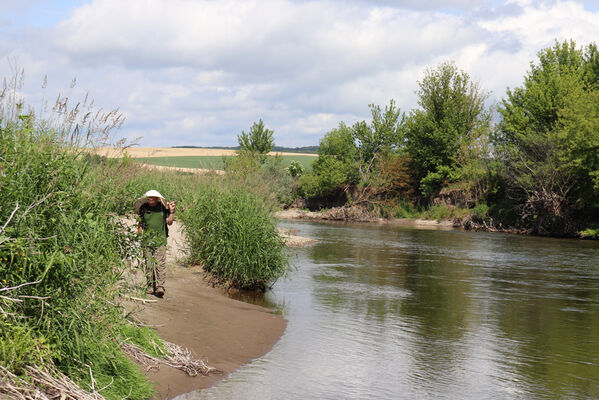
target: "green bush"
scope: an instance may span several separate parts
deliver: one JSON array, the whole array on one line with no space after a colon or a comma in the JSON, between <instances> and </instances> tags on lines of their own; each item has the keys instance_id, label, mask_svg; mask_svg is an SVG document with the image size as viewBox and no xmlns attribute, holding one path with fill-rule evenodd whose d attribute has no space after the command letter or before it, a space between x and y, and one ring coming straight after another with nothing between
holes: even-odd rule
<instances>
[{"instance_id":1,"label":"green bush","mask_svg":"<svg viewBox=\"0 0 599 400\"><path fill-rule=\"evenodd\" d=\"M303 165L297 161L291 161L290 165L286 169L288 173L291 177L298 178L304 174L305 173L305 169Z\"/></svg>"},{"instance_id":2,"label":"green bush","mask_svg":"<svg viewBox=\"0 0 599 400\"><path fill-rule=\"evenodd\" d=\"M327 197L333 195L340 190L343 185L347 183L349 179L348 174L348 164L331 156L325 156L319 157L318 161L314 164L314 172L302 176L299 181L299 188L301 192L307 198L318 198Z\"/></svg>"},{"instance_id":3,"label":"green bush","mask_svg":"<svg viewBox=\"0 0 599 400\"><path fill-rule=\"evenodd\" d=\"M270 207L265 201L242 186L233 184L226 185L216 181L211 184L199 186L187 201L188 206L181 215L190 247L192 261L202 263L205 269L220 282L242 289L253 289L264 290L268 287L286 271L287 259L284 250L284 244L276 228L276 223L271 215Z\"/></svg>"}]
</instances>

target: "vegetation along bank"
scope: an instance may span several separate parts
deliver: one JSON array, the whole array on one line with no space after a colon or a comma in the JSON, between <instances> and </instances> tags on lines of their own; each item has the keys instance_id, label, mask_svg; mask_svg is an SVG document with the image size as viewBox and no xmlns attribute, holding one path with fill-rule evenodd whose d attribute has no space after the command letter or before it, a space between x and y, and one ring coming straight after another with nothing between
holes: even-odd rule
<instances>
[{"instance_id":1,"label":"vegetation along bank","mask_svg":"<svg viewBox=\"0 0 599 400\"><path fill-rule=\"evenodd\" d=\"M599 233L599 53L595 43L580 48L572 41L565 41L540 51L524 76L522 85L509 90L497 106L487 107L488 93L452 62L446 62L427 70L419 84L417 108L404 114L392 100L385 108L371 104L371 122L359 121L350 126L342 122L319 141L318 156L309 172L298 166L288 168L295 181L287 194L275 188L286 206L326 212L325 218L365 220L381 217L390 218L449 219L462 226L473 229L504 230L538 235L597 238Z\"/></svg>"},{"instance_id":2,"label":"vegetation along bank","mask_svg":"<svg viewBox=\"0 0 599 400\"><path fill-rule=\"evenodd\" d=\"M185 223L191 262L201 263L214 280L230 286L263 290L284 273L287 263L283 240L277 231L271 211L274 206L271 193L252 189L267 187L251 175L204 176L167 172L148 171L127 158L109 159L89 154L87 146L107 140L108 134L122 122L122 116L115 111L86 114L89 104L81 104L74 109L67 109L67 99L59 97L55 109L61 111L46 120L41 120L17 98L18 91L6 90L0 106L0 306L0 395L18 399L48 399L58 397L84 399L148 399L155 395L154 387L133 360L163 360L192 374L207 374L212 369L200 360L189 359L181 348L160 338L155 331L141 325L124 307L133 298L144 298L144 290L130 283L141 258L138 235L121 217L131 212L132 202L151 186L178 202L179 219Z\"/></svg>"}]
</instances>

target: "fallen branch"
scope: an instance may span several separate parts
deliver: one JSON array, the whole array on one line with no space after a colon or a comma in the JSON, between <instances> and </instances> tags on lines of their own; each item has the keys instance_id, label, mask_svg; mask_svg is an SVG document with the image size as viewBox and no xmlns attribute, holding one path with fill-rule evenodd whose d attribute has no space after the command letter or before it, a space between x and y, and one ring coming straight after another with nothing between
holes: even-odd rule
<instances>
[{"instance_id":1,"label":"fallen branch","mask_svg":"<svg viewBox=\"0 0 599 400\"><path fill-rule=\"evenodd\" d=\"M25 286L37 284L41 282L42 280L42 278L40 278L40 279L34 282L28 282L12 287L10 287L0 288L0 292L15 290Z\"/></svg>"},{"instance_id":2,"label":"fallen branch","mask_svg":"<svg viewBox=\"0 0 599 400\"><path fill-rule=\"evenodd\" d=\"M2 227L1 229L0 227L0 233L4 232L6 227L10 222L14 216L14 215L19 208L18 202L17 201L15 209L12 212L8 219Z\"/></svg>"},{"instance_id":3,"label":"fallen branch","mask_svg":"<svg viewBox=\"0 0 599 400\"><path fill-rule=\"evenodd\" d=\"M142 302L143 304L150 303L155 303L158 301L156 300L150 299L146 299L130 296L129 297L130 299L136 301Z\"/></svg>"},{"instance_id":4,"label":"fallen branch","mask_svg":"<svg viewBox=\"0 0 599 400\"><path fill-rule=\"evenodd\" d=\"M194 359L190 350L181 347L175 344L164 341L164 345L167 351L163 358L159 358L151 356L139 347L129 342L122 342L121 349L135 360L142 365L146 366L148 370L159 368L158 364L162 363L169 366L183 371L189 376L193 377L199 374L204 375L211 373L223 373L213 367L208 366L202 359Z\"/></svg>"},{"instance_id":5,"label":"fallen branch","mask_svg":"<svg viewBox=\"0 0 599 400\"><path fill-rule=\"evenodd\" d=\"M87 392L78 387L71 379L59 371L52 365L43 369L36 366L27 366L27 376L26 380L15 375L8 370L4 366L0 365L0 395L6 395L11 398L19 400L49 400L62 399L85 400L104 400L103 396L99 394L99 391Z\"/></svg>"}]
</instances>

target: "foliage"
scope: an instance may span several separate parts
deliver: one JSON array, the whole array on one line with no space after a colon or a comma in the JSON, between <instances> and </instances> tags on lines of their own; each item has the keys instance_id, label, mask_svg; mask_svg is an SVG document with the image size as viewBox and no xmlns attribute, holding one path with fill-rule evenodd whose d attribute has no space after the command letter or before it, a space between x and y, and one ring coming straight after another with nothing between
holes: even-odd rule
<instances>
[{"instance_id":1,"label":"foliage","mask_svg":"<svg viewBox=\"0 0 599 400\"><path fill-rule=\"evenodd\" d=\"M331 156L350 165L354 163L358 156L358 150L355 142L353 130L341 121L338 127L330 131L320 140L318 153L319 157Z\"/></svg>"},{"instance_id":2,"label":"foliage","mask_svg":"<svg viewBox=\"0 0 599 400\"><path fill-rule=\"evenodd\" d=\"M17 374L21 374L25 372L25 367L29 365L38 365L43 366L50 358L50 350L47 343L47 339L35 332L29 327L20 323L15 322L11 323L5 320L0 320L0 358L1 365Z\"/></svg>"},{"instance_id":3,"label":"foliage","mask_svg":"<svg viewBox=\"0 0 599 400\"><path fill-rule=\"evenodd\" d=\"M114 378L115 382L103 394L108 398L121 398L131 393L131 398L146 398L152 393L149 384L130 360L121 356L111 327L123 323L121 310L113 305L124 266L122 259L127 256L128 233L109 216L102 200L106 195L95 191L87 179L90 169L89 159L66 145L62 136L37 126L32 118L23 118L1 125L0 146L2 175L0 179L0 218L3 222L0 243L0 274L3 288L15 287L7 293L18 301L2 303L2 338L19 334L20 339L9 345L3 342L0 346L6 362L18 373L26 365L43 365L51 362L82 386L89 387L89 365L98 384L108 384Z\"/></svg>"},{"instance_id":4,"label":"foliage","mask_svg":"<svg viewBox=\"0 0 599 400\"><path fill-rule=\"evenodd\" d=\"M383 160L381 164L380 182L377 186L380 192L387 198L391 197L406 200L412 200L415 194L415 183L412 174L412 159L406 154L396 153Z\"/></svg>"},{"instance_id":5,"label":"foliage","mask_svg":"<svg viewBox=\"0 0 599 400\"><path fill-rule=\"evenodd\" d=\"M462 177L460 172L449 166L441 165L433 172L429 172L420 182L420 189L422 194L426 197L431 197L439 192L443 186L446 186L450 182L458 182Z\"/></svg>"},{"instance_id":6,"label":"foliage","mask_svg":"<svg viewBox=\"0 0 599 400\"><path fill-rule=\"evenodd\" d=\"M418 92L420 109L412 111L406 123L405 135L406 139L405 149L412 159L415 177L421 184L424 196L430 195L439 190L445 178L461 177L461 173L449 173L448 169L458 169L469 164L473 160L490 156L480 151L470 155L470 151L482 141L489 130L490 116L483 105L488 95L480 89L478 84L471 81L467 73L458 69L454 63L446 62L433 69L426 70L424 79L419 83L420 87Z\"/></svg>"},{"instance_id":7,"label":"foliage","mask_svg":"<svg viewBox=\"0 0 599 400\"><path fill-rule=\"evenodd\" d=\"M306 174L299 178L299 186L302 194L308 198L318 198L329 197L342 191L342 187L350 180L348 176L347 168L347 164L340 160L332 156L319 157L318 162L314 164L313 173Z\"/></svg>"},{"instance_id":8,"label":"foliage","mask_svg":"<svg viewBox=\"0 0 599 400\"><path fill-rule=\"evenodd\" d=\"M302 175L304 174L306 169L304 167L300 162L296 161L291 161L290 165L286 168L287 171L290 176L294 178L298 178Z\"/></svg>"},{"instance_id":9,"label":"foliage","mask_svg":"<svg viewBox=\"0 0 599 400\"><path fill-rule=\"evenodd\" d=\"M294 179L288 172L284 165L283 157L279 155L271 156L266 156L255 153L247 152L241 152L235 157L227 160L225 164L226 176L251 191L255 192L259 191L266 197L270 196L279 203L285 205L289 205L294 200L295 196L293 187Z\"/></svg>"},{"instance_id":10,"label":"foliage","mask_svg":"<svg viewBox=\"0 0 599 400\"><path fill-rule=\"evenodd\" d=\"M147 327L142 327L130 324L125 324L120 327L119 332L121 339L125 341L129 341L145 351L148 354L157 358L162 358L169 353L168 352L162 341L155 331Z\"/></svg>"},{"instance_id":11,"label":"foliage","mask_svg":"<svg viewBox=\"0 0 599 400\"><path fill-rule=\"evenodd\" d=\"M248 133L243 132L237 136L238 142L241 150L264 155L271 151L274 145L273 131L265 128L263 121L261 119L253 124Z\"/></svg>"},{"instance_id":12,"label":"foliage","mask_svg":"<svg viewBox=\"0 0 599 400\"><path fill-rule=\"evenodd\" d=\"M399 108L396 107L394 100L391 100L389 106L386 106L383 113L380 106L372 104L368 105L371 111L372 120L370 126L363 121L354 124L352 133L355 141L357 143L358 163L362 178L376 168L376 161L386 157L391 153L393 149L397 148L402 140L402 129L404 120Z\"/></svg>"},{"instance_id":13,"label":"foliage","mask_svg":"<svg viewBox=\"0 0 599 400\"><path fill-rule=\"evenodd\" d=\"M225 185L221 182L213 182L196 188L187 202L194 205L184 210L181 217L185 225L192 261L202 263L205 270L220 282L242 289L257 289L264 290L285 272L287 260L284 250L284 244L276 229L276 224L270 213L270 208L264 201L238 184Z\"/></svg>"},{"instance_id":14,"label":"foliage","mask_svg":"<svg viewBox=\"0 0 599 400\"><path fill-rule=\"evenodd\" d=\"M594 44L585 49L577 48L573 41L567 41L538 52L538 64L531 64L531 69L525 77L523 86L509 91L499 110L502 117L495 138L495 144L505 166L505 178L509 186L509 194L518 204L523 224L539 234L574 233L576 229L573 216L599 204L599 198L595 180L599 170L599 157L597 149L599 141L599 111L597 107L598 94L596 84L599 77L597 66L597 50Z\"/></svg>"},{"instance_id":15,"label":"foliage","mask_svg":"<svg viewBox=\"0 0 599 400\"><path fill-rule=\"evenodd\" d=\"M341 122L338 127L328 132L320 142L318 159L313 163L313 173L302 177L299 183L300 190L307 198L320 198L335 197L350 186L360 185L365 186L370 185L374 175L380 174L380 161L390 157L401 141L403 118L392 99L383 112L380 106L370 104L372 119L370 125L363 121L357 122L351 128Z\"/></svg>"}]
</instances>

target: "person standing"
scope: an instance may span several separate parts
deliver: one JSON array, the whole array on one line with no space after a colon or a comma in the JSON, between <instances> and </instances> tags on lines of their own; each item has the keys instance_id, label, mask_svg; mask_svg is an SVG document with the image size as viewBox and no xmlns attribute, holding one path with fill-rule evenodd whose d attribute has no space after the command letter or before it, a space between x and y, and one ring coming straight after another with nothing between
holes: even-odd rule
<instances>
[{"instance_id":1,"label":"person standing","mask_svg":"<svg viewBox=\"0 0 599 400\"><path fill-rule=\"evenodd\" d=\"M168 227L174 222L175 206L175 202L167 202L165 198L156 190L149 190L143 197L137 200L134 204L135 211L139 217L138 232L141 236L145 265L145 269L147 292L161 298L165 295L166 265L166 249L168 233Z\"/></svg>"}]
</instances>

